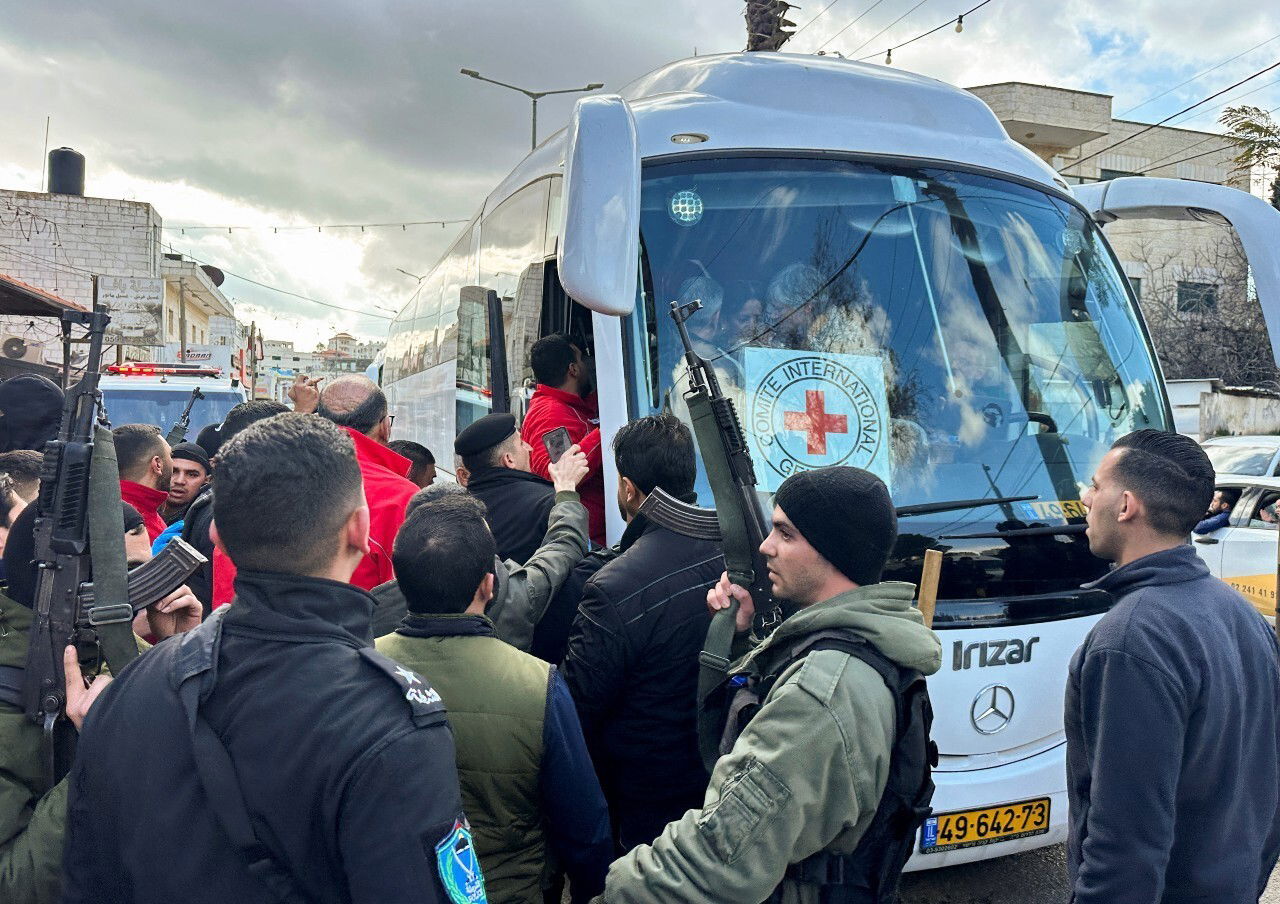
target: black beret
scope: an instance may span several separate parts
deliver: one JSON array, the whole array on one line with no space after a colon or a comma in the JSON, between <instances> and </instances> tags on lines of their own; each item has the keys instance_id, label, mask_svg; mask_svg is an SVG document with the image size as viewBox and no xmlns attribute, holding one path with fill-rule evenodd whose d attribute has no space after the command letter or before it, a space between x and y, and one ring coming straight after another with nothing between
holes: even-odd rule
<instances>
[{"instance_id":1,"label":"black beret","mask_svg":"<svg viewBox=\"0 0 1280 904\"><path fill-rule=\"evenodd\" d=\"M471 456L492 448L510 437L516 432L516 424L514 416L509 413L496 413L484 416L465 428L457 437L454 444L454 453L464 456Z\"/></svg>"},{"instance_id":2,"label":"black beret","mask_svg":"<svg viewBox=\"0 0 1280 904\"><path fill-rule=\"evenodd\" d=\"M191 442L183 442L173 447L171 451L171 459L184 459L194 461L201 464L207 474L210 470L210 462L208 454L199 444Z\"/></svg>"}]
</instances>

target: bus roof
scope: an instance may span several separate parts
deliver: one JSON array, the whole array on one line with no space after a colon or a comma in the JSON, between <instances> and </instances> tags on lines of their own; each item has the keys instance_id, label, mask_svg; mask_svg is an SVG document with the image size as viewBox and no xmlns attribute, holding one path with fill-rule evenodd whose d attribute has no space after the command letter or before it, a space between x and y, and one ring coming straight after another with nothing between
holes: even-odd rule
<instances>
[{"instance_id":1,"label":"bus roof","mask_svg":"<svg viewBox=\"0 0 1280 904\"><path fill-rule=\"evenodd\" d=\"M938 80L894 68L824 56L767 52L702 56L673 62L637 79L620 91L635 114L641 156L647 159L688 151L752 149L850 152L956 163L1010 174L1050 186L1067 187L1045 162L1010 138L990 108L973 94ZM524 185L542 176L562 171L565 132L562 128L537 147L487 198L486 212ZM704 143L673 144L672 136L683 132L708 136Z\"/></svg>"}]
</instances>

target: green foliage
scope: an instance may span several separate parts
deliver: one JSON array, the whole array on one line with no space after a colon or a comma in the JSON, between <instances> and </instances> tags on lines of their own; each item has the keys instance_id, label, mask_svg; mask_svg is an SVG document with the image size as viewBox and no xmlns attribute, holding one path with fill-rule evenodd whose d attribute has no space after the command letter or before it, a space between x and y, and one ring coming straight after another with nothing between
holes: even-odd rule
<instances>
[{"instance_id":1,"label":"green foliage","mask_svg":"<svg viewBox=\"0 0 1280 904\"><path fill-rule=\"evenodd\" d=\"M1226 107L1220 118L1220 123L1228 129L1227 137L1238 151L1233 159L1235 164L1234 174L1242 174L1254 167L1280 168L1280 125L1273 120L1268 112L1258 107L1246 105ZM1280 191L1280 178L1273 187L1272 203L1276 205Z\"/></svg>"}]
</instances>

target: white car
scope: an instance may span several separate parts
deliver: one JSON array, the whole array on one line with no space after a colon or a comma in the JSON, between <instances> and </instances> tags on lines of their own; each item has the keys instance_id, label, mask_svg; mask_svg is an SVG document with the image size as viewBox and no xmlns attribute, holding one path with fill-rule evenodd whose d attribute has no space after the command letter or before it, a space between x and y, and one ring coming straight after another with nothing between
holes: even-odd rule
<instances>
[{"instance_id":1,"label":"white car","mask_svg":"<svg viewBox=\"0 0 1280 904\"><path fill-rule=\"evenodd\" d=\"M1201 444L1211 461L1218 475L1238 475L1256 477L1280 475L1280 436L1261 435L1257 436L1236 436L1216 437L1204 440Z\"/></svg>"},{"instance_id":2,"label":"white car","mask_svg":"<svg viewBox=\"0 0 1280 904\"><path fill-rule=\"evenodd\" d=\"M1227 524L1203 534L1193 533L1193 546L1213 574L1230 584L1274 624L1276 610L1278 525L1270 508L1280 501L1280 477L1270 476L1253 477L1225 474L1219 474L1216 484L1218 490L1238 494ZM1251 440L1264 439L1280 441L1277 437L1246 437Z\"/></svg>"}]
</instances>

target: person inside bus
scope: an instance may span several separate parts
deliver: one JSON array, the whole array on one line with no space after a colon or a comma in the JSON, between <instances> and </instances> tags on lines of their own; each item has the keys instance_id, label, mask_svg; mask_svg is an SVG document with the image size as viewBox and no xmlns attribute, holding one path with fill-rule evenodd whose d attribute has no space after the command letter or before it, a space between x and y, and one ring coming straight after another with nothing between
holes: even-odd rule
<instances>
[{"instance_id":1,"label":"person inside bus","mask_svg":"<svg viewBox=\"0 0 1280 904\"><path fill-rule=\"evenodd\" d=\"M1071 659L1065 702L1068 821L1068 870L1074 904L1113 904L1117 902L1256 902L1280 856L1280 647L1272 627L1241 595L1215 576L1186 540L1214 494L1214 469L1204 450L1190 437L1145 428L1119 438L1103 458L1083 495L1090 552L1116 567L1086 588L1108 592L1114 600Z\"/></svg>"},{"instance_id":2,"label":"person inside bus","mask_svg":"<svg viewBox=\"0 0 1280 904\"><path fill-rule=\"evenodd\" d=\"M142 517L150 540L154 542L166 528L166 523L158 510L167 502L173 467L170 447L156 426L144 424L124 424L112 430L119 469L121 494L124 501L132 505Z\"/></svg>"},{"instance_id":3,"label":"person inside bus","mask_svg":"<svg viewBox=\"0 0 1280 904\"><path fill-rule=\"evenodd\" d=\"M537 385L521 426L521 438L530 448L530 471L537 476L550 480L550 457L543 439L550 433L562 427L567 430L570 443L578 445L587 456L588 475L577 488L588 514L591 540L597 547L605 544L605 501L600 442L599 418L594 381L594 370L581 342L562 334L551 334L540 339L531 347L530 362Z\"/></svg>"},{"instance_id":4,"label":"person inside bus","mask_svg":"<svg viewBox=\"0 0 1280 904\"><path fill-rule=\"evenodd\" d=\"M1232 509L1239 500L1241 493L1239 488L1225 488L1216 490L1205 517L1193 528L1193 533L1200 535L1206 534L1228 525Z\"/></svg>"}]
</instances>

